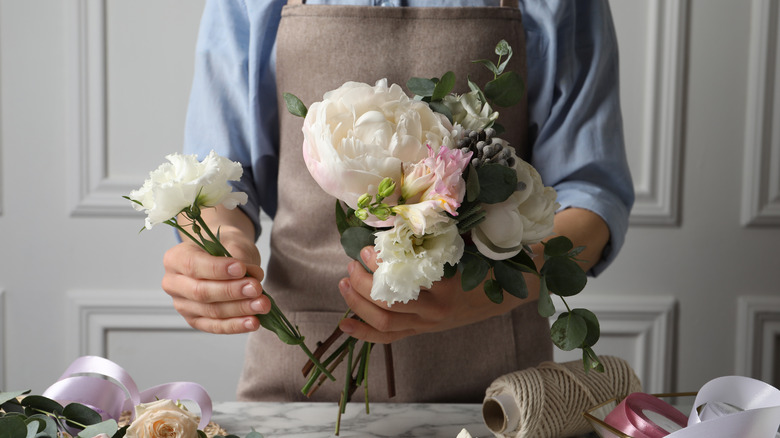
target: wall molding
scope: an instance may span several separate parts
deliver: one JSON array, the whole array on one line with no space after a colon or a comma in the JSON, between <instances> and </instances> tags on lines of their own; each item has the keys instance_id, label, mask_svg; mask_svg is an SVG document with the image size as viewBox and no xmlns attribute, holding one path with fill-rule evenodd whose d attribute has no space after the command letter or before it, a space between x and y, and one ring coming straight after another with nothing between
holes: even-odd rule
<instances>
[{"instance_id":1,"label":"wall molding","mask_svg":"<svg viewBox=\"0 0 780 438\"><path fill-rule=\"evenodd\" d=\"M604 348L611 338L620 339L633 338L636 362L632 365L643 386L643 392L664 393L673 391L674 358L677 300L671 296L604 296L584 295L575 297L569 301L570 306L585 308L595 313L599 319L601 331L601 338L594 348L598 355L600 346ZM550 318L551 323L555 321L560 313L566 310L556 299L556 315Z\"/></svg>"},{"instance_id":2,"label":"wall molding","mask_svg":"<svg viewBox=\"0 0 780 438\"><path fill-rule=\"evenodd\" d=\"M769 225L780 226L780 87L778 63L780 59L778 55L780 36L778 32L778 22L780 18L780 9L776 1L764 0L752 0L750 54L747 87L747 101L745 125L745 152L743 166L743 184L741 220L743 226Z\"/></svg>"},{"instance_id":3,"label":"wall molding","mask_svg":"<svg viewBox=\"0 0 780 438\"><path fill-rule=\"evenodd\" d=\"M70 114L68 139L71 159L70 190L70 207L72 216L122 216L131 217L137 214L122 197L137 187L137 181L145 179L145 175L131 178L108 175L107 119L106 11L106 1L69 0L69 6L64 8L66 14L67 57L69 61L67 83L71 85L69 89Z\"/></svg>"},{"instance_id":4,"label":"wall molding","mask_svg":"<svg viewBox=\"0 0 780 438\"><path fill-rule=\"evenodd\" d=\"M5 315L5 291L0 287L0 388L6 388L5 383L5 361L6 353L5 349L8 344L8 340L7 338L9 331L6 326Z\"/></svg>"},{"instance_id":5,"label":"wall molding","mask_svg":"<svg viewBox=\"0 0 780 438\"><path fill-rule=\"evenodd\" d=\"M684 83L688 19L687 21L688 1L656 0L649 3L651 10L648 21L652 34L648 36L645 51L647 55L646 63L649 69L644 91L645 109L641 135L642 175L647 176L641 181L635 181L636 200L630 216L630 223L637 225L675 225L679 223L680 161L681 155Z\"/></svg>"},{"instance_id":6,"label":"wall molding","mask_svg":"<svg viewBox=\"0 0 780 438\"><path fill-rule=\"evenodd\" d=\"M767 382L772 382L774 377L774 371L780 367L780 363L775 363L777 339L780 338L780 297L774 296L740 296L737 302L737 317L735 359L735 374L751 377Z\"/></svg>"},{"instance_id":7,"label":"wall molding","mask_svg":"<svg viewBox=\"0 0 780 438\"><path fill-rule=\"evenodd\" d=\"M78 355L94 355L107 357L107 339L110 331L117 330L142 329L160 331L194 331L173 307L170 298L159 290L130 290L116 291L94 290L84 290L67 292L68 337L69 343L67 351L78 352Z\"/></svg>"}]
</instances>

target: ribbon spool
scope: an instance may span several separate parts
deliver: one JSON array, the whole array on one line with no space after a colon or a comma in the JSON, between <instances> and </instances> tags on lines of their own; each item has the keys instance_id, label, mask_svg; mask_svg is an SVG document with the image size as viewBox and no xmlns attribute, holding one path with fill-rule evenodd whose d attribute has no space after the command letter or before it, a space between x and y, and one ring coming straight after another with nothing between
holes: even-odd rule
<instances>
[{"instance_id":1,"label":"ribbon spool","mask_svg":"<svg viewBox=\"0 0 780 438\"><path fill-rule=\"evenodd\" d=\"M664 437L687 426L688 419L684 414L672 406L656 397L645 393L636 392L628 395L620 404L607 415L604 422L621 432L634 438L660 438Z\"/></svg>"},{"instance_id":2,"label":"ribbon spool","mask_svg":"<svg viewBox=\"0 0 780 438\"><path fill-rule=\"evenodd\" d=\"M483 402L483 418L487 427L499 438L552 438L585 434L593 430L581 413L612 398L624 399L630 393L642 391L640 381L626 361L613 356L601 356L605 371L601 373L592 371L586 374L581 360L563 363L545 362L536 367L504 375L495 380L486 391L486 396Z\"/></svg>"},{"instance_id":3,"label":"ribbon spool","mask_svg":"<svg viewBox=\"0 0 780 438\"><path fill-rule=\"evenodd\" d=\"M131 411L131 418L135 416L134 407L141 403L148 403L159 399L190 400L196 403L200 410L199 430L207 427L212 413L212 402L205 389L200 384L189 382L172 382L152 387L142 392L138 390L136 383L124 369L110 360L95 356L84 356L77 359L68 367L59 380L44 391L42 395L63 404L75 402L85 405L99 413L104 420L111 419L118 420L123 411Z\"/></svg>"}]
</instances>

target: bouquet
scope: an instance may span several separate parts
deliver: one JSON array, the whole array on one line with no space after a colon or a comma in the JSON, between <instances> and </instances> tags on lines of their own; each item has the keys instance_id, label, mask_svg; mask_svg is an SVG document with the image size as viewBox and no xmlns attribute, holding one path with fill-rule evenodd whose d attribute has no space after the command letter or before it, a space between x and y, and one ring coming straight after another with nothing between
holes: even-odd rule
<instances>
[{"instance_id":1,"label":"bouquet","mask_svg":"<svg viewBox=\"0 0 780 438\"><path fill-rule=\"evenodd\" d=\"M378 254L378 268L373 274L372 298L390 304L417 299L421 289L431 287L435 281L459 274L463 289L468 292L481 285L490 301L501 304L505 292L522 299L529 296L524 274L540 277L539 314L549 318L555 312L550 293L560 296L567 308L552 326L552 340L562 350L582 349L585 370L603 368L592 348L600 336L597 316L585 309L570 309L564 298L581 292L588 280L576 260L583 248L576 248L565 235L542 241L553 234L553 217L558 207L555 189L544 186L536 169L520 158L509 143L500 138L499 112L493 107L509 107L519 102L524 92L521 75L506 69L513 50L503 39L494 49L499 61L475 60L493 72L493 79L482 87L469 80L469 93L454 94L455 75L449 71L440 78L411 78L406 85L413 94L410 98L399 85L380 80L373 85L351 81L329 92L309 108L293 94L283 93L289 112L303 118L303 156L310 174L323 190L336 198L337 226L346 254L362 263L359 253L364 246L373 246ZM346 358L347 375L340 402L340 414L355 389L366 382L367 364L372 345L366 342L357 350L357 340L351 337L321 362L331 370ZM309 394L322 380L318 369L305 368L309 378L302 392ZM537 269L530 246L542 242L544 263ZM338 336L338 330L313 354L320 359Z\"/></svg>"}]
</instances>

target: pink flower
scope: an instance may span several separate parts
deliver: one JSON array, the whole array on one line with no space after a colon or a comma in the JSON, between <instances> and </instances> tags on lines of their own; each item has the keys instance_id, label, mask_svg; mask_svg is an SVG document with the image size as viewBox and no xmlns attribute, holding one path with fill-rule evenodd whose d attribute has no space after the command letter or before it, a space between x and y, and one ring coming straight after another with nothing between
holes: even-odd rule
<instances>
[{"instance_id":1,"label":"pink flower","mask_svg":"<svg viewBox=\"0 0 780 438\"><path fill-rule=\"evenodd\" d=\"M471 152L465 153L458 149L451 149L445 146L439 147L436 153L428 144L428 157L415 164L404 164L404 175L401 190L402 197L408 203L431 201L436 201L441 209L455 215L462 201L466 191L465 182L462 177L462 173L471 158Z\"/></svg>"}]
</instances>

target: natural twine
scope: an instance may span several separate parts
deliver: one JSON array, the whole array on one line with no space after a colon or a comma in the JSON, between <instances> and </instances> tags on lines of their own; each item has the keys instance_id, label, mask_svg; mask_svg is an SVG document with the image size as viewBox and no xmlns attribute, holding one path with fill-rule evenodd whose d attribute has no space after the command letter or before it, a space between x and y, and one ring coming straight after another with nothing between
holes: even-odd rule
<instances>
[{"instance_id":1,"label":"natural twine","mask_svg":"<svg viewBox=\"0 0 780 438\"><path fill-rule=\"evenodd\" d=\"M516 429L495 435L502 438L523 438L527 437L542 438L568 437L587 433L593 430L583 416L584 412L613 398L622 399L631 393L641 391L641 384L638 378L627 362L619 358L608 356L600 356L605 369L603 373L592 371L585 373L582 361L575 361L564 363L544 362L535 368L531 368L502 376L495 380L486 391L486 398L495 396L502 393L511 394L519 409L520 418Z\"/></svg>"}]
</instances>

